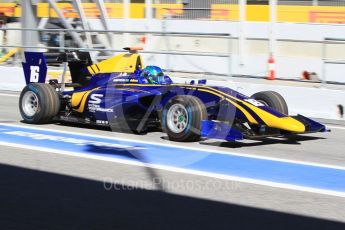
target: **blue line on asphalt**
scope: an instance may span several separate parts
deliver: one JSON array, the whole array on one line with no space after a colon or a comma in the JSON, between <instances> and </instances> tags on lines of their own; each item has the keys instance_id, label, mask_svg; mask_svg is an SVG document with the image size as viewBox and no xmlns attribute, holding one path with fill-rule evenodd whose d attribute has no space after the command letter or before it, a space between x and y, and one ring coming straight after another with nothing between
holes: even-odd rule
<instances>
[{"instance_id":1,"label":"blue line on asphalt","mask_svg":"<svg viewBox=\"0 0 345 230\"><path fill-rule=\"evenodd\" d=\"M287 184L312 188L329 190L339 192L345 192L345 170L314 166L294 163L282 162L275 160L259 159L250 157L231 155L231 152L224 154L193 149L184 149L171 146L165 146L153 144L139 143L134 140L121 140L65 133L57 131L52 131L23 127L0 125L0 141L9 143L53 149L77 153L93 155L118 159L122 159L165 166L177 167L179 168L219 174Z\"/></svg>"}]
</instances>

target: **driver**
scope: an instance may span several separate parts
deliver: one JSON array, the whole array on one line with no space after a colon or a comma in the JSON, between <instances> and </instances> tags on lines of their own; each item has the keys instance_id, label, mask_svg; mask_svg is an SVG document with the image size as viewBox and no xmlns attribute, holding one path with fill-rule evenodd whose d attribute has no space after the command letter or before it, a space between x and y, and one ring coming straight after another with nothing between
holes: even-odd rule
<instances>
[{"instance_id":1,"label":"driver","mask_svg":"<svg viewBox=\"0 0 345 230\"><path fill-rule=\"evenodd\" d=\"M157 66L147 66L141 71L140 76L141 77L145 78L148 82L150 84L159 84L164 83L164 74L161 68Z\"/></svg>"}]
</instances>

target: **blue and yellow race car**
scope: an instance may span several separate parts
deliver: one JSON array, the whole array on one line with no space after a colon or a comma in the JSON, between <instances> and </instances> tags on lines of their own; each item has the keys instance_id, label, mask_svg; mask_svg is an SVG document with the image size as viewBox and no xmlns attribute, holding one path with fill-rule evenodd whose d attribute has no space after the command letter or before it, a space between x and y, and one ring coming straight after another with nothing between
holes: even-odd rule
<instances>
[{"instance_id":1,"label":"blue and yellow race car","mask_svg":"<svg viewBox=\"0 0 345 230\"><path fill-rule=\"evenodd\" d=\"M206 85L206 80L192 81L188 84L175 84L158 66L148 66L144 67L142 57L138 52L139 48L125 48L128 52L113 57L95 64L91 60L89 53L85 52L68 52L54 55L34 52L26 52L23 67L27 86L21 91L19 106L21 114L25 122L33 124L56 122L72 122L110 127L115 130L132 130L138 133L147 131L151 127L161 128L168 136L170 140L183 142L190 141L197 141L204 137L222 139L229 141L240 140L246 138L255 138L326 131L326 126L301 115L289 116L287 104L281 95L273 91L259 92L249 97L227 87L211 86ZM47 64L65 65L61 82L52 79L46 84ZM68 66L71 76L71 83L65 83L65 74Z\"/></svg>"}]
</instances>

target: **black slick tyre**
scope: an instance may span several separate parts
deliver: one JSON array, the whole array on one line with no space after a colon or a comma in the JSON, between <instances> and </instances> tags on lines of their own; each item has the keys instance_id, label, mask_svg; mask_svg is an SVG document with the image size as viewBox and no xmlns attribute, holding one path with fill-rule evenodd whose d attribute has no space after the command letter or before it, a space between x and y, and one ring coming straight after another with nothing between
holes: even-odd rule
<instances>
[{"instance_id":1,"label":"black slick tyre","mask_svg":"<svg viewBox=\"0 0 345 230\"><path fill-rule=\"evenodd\" d=\"M165 106L162 113L162 128L164 132L166 132L170 140L180 142L189 142L196 141L200 140L201 134L201 121L207 119L207 112L205 106L201 100L193 96L183 95L181 96L176 96L169 100L169 101Z\"/></svg>"},{"instance_id":2,"label":"black slick tyre","mask_svg":"<svg viewBox=\"0 0 345 230\"><path fill-rule=\"evenodd\" d=\"M38 124L49 123L53 121L53 119L58 113L60 109L60 101L59 96L54 87L48 84L40 83L31 83L25 87L22 91L20 95L19 104L19 108L21 115L23 119L26 123L34 124Z\"/></svg>"},{"instance_id":3,"label":"black slick tyre","mask_svg":"<svg viewBox=\"0 0 345 230\"><path fill-rule=\"evenodd\" d=\"M274 91L262 91L252 95L252 98L274 109L283 114L288 115L288 107L286 102L284 98L278 93Z\"/></svg>"}]
</instances>

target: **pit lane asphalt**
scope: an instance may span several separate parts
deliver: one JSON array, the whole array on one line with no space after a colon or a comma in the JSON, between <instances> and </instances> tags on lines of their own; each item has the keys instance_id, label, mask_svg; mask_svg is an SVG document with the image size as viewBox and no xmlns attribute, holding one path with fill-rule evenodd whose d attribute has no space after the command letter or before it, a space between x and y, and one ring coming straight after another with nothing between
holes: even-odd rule
<instances>
[{"instance_id":1,"label":"pit lane asphalt","mask_svg":"<svg viewBox=\"0 0 345 230\"><path fill-rule=\"evenodd\" d=\"M108 180L126 185L133 185L151 190L163 190L167 193L188 197L194 197L205 200L209 200L272 211L280 213L284 213L336 221L345 222L345 199L337 197L293 190L218 179L182 173L176 173L163 170L139 167L110 162L66 156L11 147L0 146L0 164L15 166L36 170L42 172L47 172L94 180L101 182ZM301 161L345 167L345 129L341 127L336 127L329 133L323 133L302 135L292 140L281 138L268 139L264 141L243 141L235 143L229 143L216 140L209 140L198 143L176 143L177 145L204 149L234 152L244 154L278 158L296 161ZM153 132L146 135L139 135L111 132L104 130L65 126L55 124L51 125L41 125L40 128L56 130L70 131L87 134L93 134L160 143L172 143L164 139L165 134L158 132ZM0 91L1 98L0 105L0 123L27 125L19 122L21 120L18 109L18 93L14 92ZM185 186L188 181L198 182L198 186ZM158 177L161 183L152 182ZM218 186L209 186L211 181Z\"/></svg>"}]
</instances>

